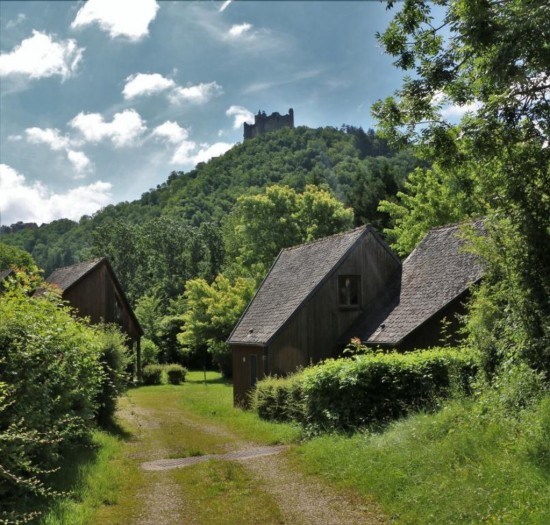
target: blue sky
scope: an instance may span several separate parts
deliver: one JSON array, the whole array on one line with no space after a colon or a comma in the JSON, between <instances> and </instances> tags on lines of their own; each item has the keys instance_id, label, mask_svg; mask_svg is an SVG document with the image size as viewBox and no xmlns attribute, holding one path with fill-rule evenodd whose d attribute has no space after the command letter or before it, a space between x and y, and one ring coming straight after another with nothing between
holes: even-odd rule
<instances>
[{"instance_id":1,"label":"blue sky","mask_svg":"<svg viewBox=\"0 0 550 525\"><path fill-rule=\"evenodd\" d=\"M22 221L46 222L62 217L76 219L111 203L134 199L166 179L172 170L189 170L199 161L218 155L242 140L242 123L259 110L284 113L293 106L296 124L312 127L347 124L373 128L370 106L399 87L401 76L376 42L375 31L383 31L393 15L380 2L264 2L246 1L156 2L152 0L91 0L87 2L0 2L0 208L3 224Z\"/></svg>"}]
</instances>

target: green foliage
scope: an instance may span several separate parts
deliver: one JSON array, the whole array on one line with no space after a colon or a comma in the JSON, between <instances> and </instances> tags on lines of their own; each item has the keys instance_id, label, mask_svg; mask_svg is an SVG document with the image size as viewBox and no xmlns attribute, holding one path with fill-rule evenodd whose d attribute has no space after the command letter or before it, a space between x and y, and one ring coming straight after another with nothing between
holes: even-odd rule
<instances>
[{"instance_id":1,"label":"green foliage","mask_svg":"<svg viewBox=\"0 0 550 525\"><path fill-rule=\"evenodd\" d=\"M468 391L471 378L475 376L478 364L474 355L467 350L432 349L403 354L397 353L370 353L337 360L331 359L312 367L306 368L302 373L289 379L278 380L270 378L257 384L258 393L254 394L254 404L263 416L281 418L295 417L313 430L352 430L360 427L386 423L412 411L433 408L440 398L452 393Z\"/></svg>"},{"instance_id":2,"label":"green foliage","mask_svg":"<svg viewBox=\"0 0 550 525\"><path fill-rule=\"evenodd\" d=\"M16 519L9 514L15 503L34 496L46 497L56 495L46 484L47 473L56 467L60 451L71 442L87 440L97 412L99 397L106 378L101 363L102 345L98 338L98 331L73 318L69 309L58 305L56 297L36 299L30 298L21 288L0 295L0 515L7 519Z\"/></svg>"},{"instance_id":3,"label":"green foliage","mask_svg":"<svg viewBox=\"0 0 550 525\"><path fill-rule=\"evenodd\" d=\"M466 0L441 2L445 12L434 21L431 3L426 0L405 3L380 39L387 51L397 58L396 66L414 72L414 77L407 77L396 95L374 105L373 112L385 136L395 144L414 144L423 157L436 166L425 183L415 178L397 206L385 204L383 209L393 214L395 222L394 232L400 252L408 251L423 229L451 217L465 218L472 215L484 214L488 236L475 247L488 265L482 292L477 296L490 314L483 320L483 306L478 307L472 335L487 353L486 362L521 358L550 376L550 252L547 248L550 238L550 151L548 147L550 102L547 96L550 56L546 46L532 43L549 40L550 14L545 0L522 1ZM445 121L442 106L447 104L470 109L457 126ZM490 335L486 345L480 336L481 330ZM409 234L410 225L420 225ZM460 203L461 193L468 198Z\"/></svg>"},{"instance_id":4,"label":"green foliage","mask_svg":"<svg viewBox=\"0 0 550 525\"><path fill-rule=\"evenodd\" d=\"M101 391L98 397L98 402L97 417L99 422L104 425L111 423L116 407L117 399L122 392L126 389L128 381L127 370L132 363L132 359L128 351L126 344L126 338L117 325L106 325L95 330L97 339L100 346L100 359L103 369L103 373Z\"/></svg>"},{"instance_id":5,"label":"green foliage","mask_svg":"<svg viewBox=\"0 0 550 525\"><path fill-rule=\"evenodd\" d=\"M164 370L166 372L168 383L178 385L185 381L185 378L187 373L187 369L178 364L170 364L165 366Z\"/></svg>"},{"instance_id":6,"label":"green foliage","mask_svg":"<svg viewBox=\"0 0 550 525\"><path fill-rule=\"evenodd\" d=\"M162 378L163 366L159 365L151 364L143 367L141 377L144 385L158 385L162 384Z\"/></svg>"},{"instance_id":7,"label":"green foliage","mask_svg":"<svg viewBox=\"0 0 550 525\"><path fill-rule=\"evenodd\" d=\"M277 378L269 377L260 381L252 393L251 405L253 410L263 419L282 422L304 422L305 418L305 404L302 384L303 376L300 373L283 378Z\"/></svg>"},{"instance_id":8,"label":"green foliage","mask_svg":"<svg viewBox=\"0 0 550 525\"><path fill-rule=\"evenodd\" d=\"M24 250L0 242L0 270L11 268L15 268L24 269L30 272L36 272L38 269L34 260L30 254Z\"/></svg>"},{"instance_id":9,"label":"green foliage","mask_svg":"<svg viewBox=\"0 0 550 525\"><path fill-rule=\"evenodd\" d=\"M240 268L251 269L255 267L267 270L281 249L349 229L353 223L353 210L346 208L325 189L309 184L301 194L286 186L270 186L261 194L240 197L226 224L224 236L227 258Z\"/></svg>"},{"instance_id":10,"label":"green foliage","mask_svg":"<svg viewBox=\"0 0 550 525\"><path fill-rule=\"evenodd\" d=\"M231 375L230 361L227 357L231 354L225 342L244 309L252 297L257 283L252 279L239 277L232 281L220 273L211 285L205 279L195 279L188 281L184 295L186 305L186 309L183 315L183 329L178 339L188 353L201 353L207 348L213 355L224 374Z\"/></svg>"},{"instance_id":11,"label":"green foliage","mask_svg":"<svg viewBox=\"0 0 550 525\"><path fill-rule=\"evenodd\" d=\"M150 364L158 364L158 358L159 350L156 344L152 341L144 337L141 341L141 360L142 366L146 366Z\"/></svg>"}]
</instances>

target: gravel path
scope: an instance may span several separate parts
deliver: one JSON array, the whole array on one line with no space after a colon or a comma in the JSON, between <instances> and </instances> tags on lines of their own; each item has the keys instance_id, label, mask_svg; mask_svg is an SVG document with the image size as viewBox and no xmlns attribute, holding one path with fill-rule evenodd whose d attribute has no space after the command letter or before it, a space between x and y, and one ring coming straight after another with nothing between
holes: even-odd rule
<instances>
[{"instance_id":1,"label":"gravel path","mask_svg":"<svg viewBox=\"0 0 550 525\"><path fill-rule=\"evenodd\" d=\"M346 492L340 491L312 477L299 473L288 458L289 446L264 447L241 440L234 434L221 427L210 424L203 425L195 420L188 420L183 413L170 411L170 419L178 417L180 423L194 430L219 437L222 444L225 437L228 441L223 447L231 452L224 454L213 454L183 458L175 458L159 443L151 442L149 431L156 429L166 421L166 411L146 409L133 405L129 411L123 411L120 415L139 429L136 439L131 445L130 456L140 463L145 475L150 477L147 488L137 496L144 502L139 519L132 525L200 525L185 508L185 502L181 496L181 491L169 471L205 461L218 459L239 461L247 470L260 488L272 497L284 518L284 523L290 525L366 525L387 523L375 507ZM147 442L145 450L141 445Z\"/></svg>"}]
</instances>

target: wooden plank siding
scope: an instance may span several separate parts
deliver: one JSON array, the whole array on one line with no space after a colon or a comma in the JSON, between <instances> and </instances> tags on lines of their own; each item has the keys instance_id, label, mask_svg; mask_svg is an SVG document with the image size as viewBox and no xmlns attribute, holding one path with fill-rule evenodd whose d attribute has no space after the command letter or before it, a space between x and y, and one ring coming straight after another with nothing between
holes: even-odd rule
<instances>
[{"instance_id":1,"label":"wooden plank siding","mask_svg":"<svg viewBox=\"0 0 550 525\"><path fill-rule=\"evenodd\" d=\"M251 380L253 375L259 380L263 378L267 375L269 365L268 360L267 349L261 346L234 345L232 349L233 368L234 402L234 406L248 406L249 403L248 394L254 385Z\"/></svg>"},{"instance_id":2,"label":"wooden plank siding","mask_svg":"<svg viewBox=\"0 0 550 525\"><path fill-rule=\"evenodd\" d=\"M313 364L330 357L336 357L342 349L341 337L359 317L377 307L377 297L384 293L388 282L400 271L400 264L396 257L370 232L352 250L346 258L305 304L300 307L294 316L275 337L268 347L269 373L273 375L284 375L294 372L298 367ZM360 305L356 308L338 307L338 279L339 275L361 275Z\"/></svg>"}]
</instances>

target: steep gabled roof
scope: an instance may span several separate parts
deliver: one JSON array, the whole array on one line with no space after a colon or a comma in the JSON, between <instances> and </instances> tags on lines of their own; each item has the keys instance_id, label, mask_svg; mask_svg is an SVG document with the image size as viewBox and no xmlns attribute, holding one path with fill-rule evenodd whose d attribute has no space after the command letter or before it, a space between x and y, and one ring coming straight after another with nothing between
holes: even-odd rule
<instances>
[{"instance_id":1,"label":"steep gabled roof","mask_svg":"<svg viewBox=\"0 0 550 525\"><path fill-rule=\"evenodd\" d=\"M399 345L403 339L430 319L454 300L464 294L470 285L480 280L484 272L483 266L476 256L464 250L465 241L460 236L460 225L451 225L431 230L403 263L401 281L394 284L393 293L387 298L383 310L371 315L362 322L355 335L370 344ZM483 232L483 223L480 221L473 224L479 232Z\"/></svg>"},{"instance_id":2,"label":"steep gabled roof","mask_svg":"<svg viewBox=\"0 0 550 525\"><path fill-rule=\"evenodd\" d=\"M96 268L101 264L105 264L124 304L141 335L143 335L143 330L137 318L111 265L107 258L97 258L92 260L56 269L50 275L45 281L60 288L64 293L83 279Z\"/></svg>"},{"instance_id":3,"label":"steep gabled roof","mask_svg":"<svg viewBox=\"0 0 550 525\"><path fill-rule=\"evenodd\" d=\"M294 247L282 250L261 286L228 339L229 343L260 345L267 345L297 310L332 273L350 250L371 229L365 226L355 229Z\"/></svg>"},{"instance_id":4,"label":"steep gabled roof","mask_svg":"<svg viewBox=\"0 0 550 525\"><path fill-rule=\"evenodd\" d=\"M54 270L46 280L46 282L57 286L64 292L70 288L89 273L104 260L99 258L88 261L60 268Z\"/></svg>"}]
</instances>

